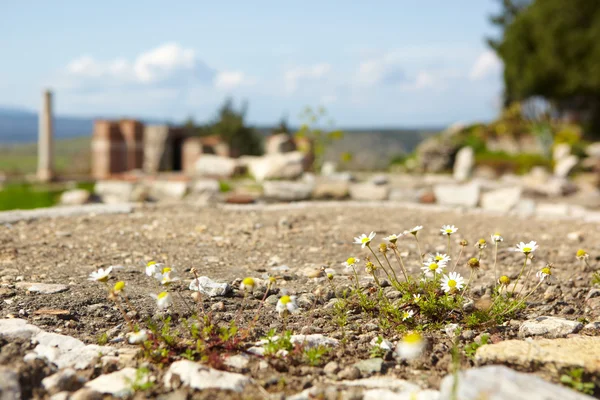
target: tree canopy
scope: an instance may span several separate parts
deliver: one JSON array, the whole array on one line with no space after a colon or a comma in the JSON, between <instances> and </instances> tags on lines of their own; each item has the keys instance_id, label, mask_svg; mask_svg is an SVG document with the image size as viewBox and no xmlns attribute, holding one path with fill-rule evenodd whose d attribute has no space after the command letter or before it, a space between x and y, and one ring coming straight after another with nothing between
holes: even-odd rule
<instances>
[{"instance_id":1,"label":"tree canopy","mask_svg":"<svg viewBox=\"0 0 600 400\"><path fill-rule=\"evenodd\" d=\"M504 30L499 40L490 39L489 43L503 61L504 67L505 94L507 102L527 99L534 96L541 96L551 102L559 112L574 110L588 112L595 127L600 125L600 1L580 0L536 0L532 1L502 0L503 11L492 18L492 22Z\"/></svg>"}]
</instances>

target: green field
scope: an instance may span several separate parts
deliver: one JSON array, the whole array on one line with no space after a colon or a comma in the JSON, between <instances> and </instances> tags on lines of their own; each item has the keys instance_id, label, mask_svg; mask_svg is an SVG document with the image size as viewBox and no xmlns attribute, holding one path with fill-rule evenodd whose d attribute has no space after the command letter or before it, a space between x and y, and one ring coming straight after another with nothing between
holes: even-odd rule
<instances>
[{"instance_id":1,"label":"green field","mask_svg":"<svg viewBox=\"0 0 600 400\"><path fill-rule=\"evenodd\" d=\"M90 169L90 137L80 137L71 139L61 139L55 141L54 156L54 163L57 174L64 176L74 176L88 174ZM6 146L0 146L0 171L10 178L19 178L36 172L37 164L37 143L29 143Z\"/></svg>"},{"instance_id":2,"label":"green field","mask_svg":"<svg viewBox=\"0 0 600 400\"><path fill-rule=\"evenodd\" d=\"M0 189L0 211L19 209L31 209L43 207L49 207L58 203L61 193L73 186L59 183L47 184L13 183L3 185ZM78 183L75 187L93 191L94 183Z\"/></svg>"}]
</instances>

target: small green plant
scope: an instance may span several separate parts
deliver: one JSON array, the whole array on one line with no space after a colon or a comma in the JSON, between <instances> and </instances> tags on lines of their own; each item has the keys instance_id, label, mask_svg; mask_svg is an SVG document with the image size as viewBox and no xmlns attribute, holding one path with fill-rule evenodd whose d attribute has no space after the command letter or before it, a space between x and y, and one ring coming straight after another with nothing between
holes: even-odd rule
<instances>
[{"instance_id":1,"label":"small green plant","mask_svg":"<svg viewBox=\"0 0 600 400\"><path fill-rule=\"evenodd\" d=\"M472 359L473 359L478 348L489 343L489 334L484 334L482 335L481 336L480 341L473 341L473 342L466 345L465 344L464 351L466 356Z\"/></svg>"},{"instance_id":2,"label":"small green plant","mask_svg":"<svg viewBox=\"0 0 600 400\"><path fill-rule=\"evenodd\" d=\"M145 367L141 367L136 370L135 374L135 378L132 380L126 378L126 381L130 388L135 392L148 390L154 387L155 383L151 378L151 371Z\"/></svg>"},{"instance_id":3,"label":"small green plant","mask_svg":"<svg viewBox=\"0 0 600 400\"><path fill-rule=\"evenodd\" d=\"M276 334L276 330L272 328L262 340L266 340L266 344L264 346L264 352L265 356L277 356L280 351L291 351L295 348L291 341L292 331L285 331L282 335L278 336Z\"/></svg>"},{"instance_id":4,"label":"small green plant","mask_svg":"<svg viewBox=\"0 0 600 400\"><path fill-rule=\"evenodd\" d=\"M310 366L317 367L323 364L323 359L330 351L329 347L324 346L320 345L318 346L308 347L303 350L303 358Z\"/></svg>"},{"instance_id":5,"label":"small green plant","mask_svg":"<svg viewBox=\"0 0 600 400\"><path fill-rule=\"evenodd\" d=\"M343 138L344 134L341 130L333 130L334 121L330 120L327 121L327 127L323 127L322 120L327 118L327 113L324 107L319 107L316 111L310 107L306 107L300 115L300 119L303 121L300 128L295 136L301 139L306 138L312 141L314 160L313 167L315 171L319 171L323 163L326 150L333 142ZM310 152L310 149L299 149L305 152Z\"/></svg>"},{"instance_id":6,"label":"small green plant","mask_svg":"<svg viewBox=\"0 0 600 400\"><path fill-rule=\"evenodd\" d=\"M589 382L584 381L584 368L574 368L567 371L561 375L560 380L563 385L570 387L578 391L589 395L593 395L595 390L595 383Z\"/></svg>"},{"instance_id":7,"label":"small green plant","mask_svg":"<svg viewBox=\"0 0 600 400\"><path fill-rule=\"evenodd\" d=\"M386 349L382 348L382 344L384 339L380 336L378 336L370 350L370 357L373 358L379 358L383 357L386 353Z\"/></svg>"},{"instance_id":8,"label":"small green plant","mask_svg":"<svg viewBox=\"0 0 600 400\"><path fill-rule=\"evenodd\" d=\"M226 193L231 191L232 189L232 187L230 183L226 181L222 180L220 181L219 182L219 191L222 193Z\"/></svg>"},{"instance_id":9,"label":"small green plant","mask_svg":"<svg viewBox=\"0 0 600 400\"><path fill-rule=\"evenodd\" d=\"M591 281L592 285L600 285L600 272L595 272L592 276L592 277Z\"/></svg>"},{"instance_id":10,"label":"small green plant","mask_svg":"<svg viewBox=\"0 0 600 400\"><path fill-rule=\"evenodd\" d=\"M106 332L104 332L98 336L97 341L98 345L102 346L107 344L109 340L109 338Z\"/></svg>"}]
</instances>

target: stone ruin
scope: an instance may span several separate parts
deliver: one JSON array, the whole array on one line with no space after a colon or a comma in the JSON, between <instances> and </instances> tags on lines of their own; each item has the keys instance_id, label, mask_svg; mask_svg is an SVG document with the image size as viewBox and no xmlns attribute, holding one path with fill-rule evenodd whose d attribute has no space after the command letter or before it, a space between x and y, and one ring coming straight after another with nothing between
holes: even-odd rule
<instances>
[{"instance_id":1,"label":"stone ruin","mask_svg":"<svg viewBox=\"0 0 600 400\"><path fill-rule=\"evenodd\" d=\"M181 172L187 175L193 175L197 160L204 154L213 154L228 158L230 151L228 145L216 136L200 137L188 135L184 128L165 125L146 125L136 120L122 120L118 121L104 120L95 120L91 146L92 150L91 173L93 178L98 179L114 178L132 171L140 171L148 175L155 175L161 172Z\"/></svg>"}]
</instances>

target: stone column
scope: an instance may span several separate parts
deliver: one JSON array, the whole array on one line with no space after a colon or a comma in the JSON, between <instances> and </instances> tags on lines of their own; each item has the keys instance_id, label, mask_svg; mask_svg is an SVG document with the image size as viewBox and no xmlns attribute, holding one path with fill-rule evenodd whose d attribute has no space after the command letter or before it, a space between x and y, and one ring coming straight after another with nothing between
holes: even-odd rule
<instances>
[{"instance_id":1,"label":"stone column","mask_svg":"<svg viewBox=\"0 0 600 400\"><path fill-rule=\"evenodd\" d=\"M39 181L48 182L53 179L53 126L52 103L52 93L49 89L43 92L42 103L42 107L40 111L39 118L38 143L38 160L37 177Z\"/></svg>"}]
</instances>

